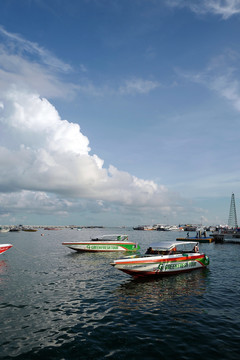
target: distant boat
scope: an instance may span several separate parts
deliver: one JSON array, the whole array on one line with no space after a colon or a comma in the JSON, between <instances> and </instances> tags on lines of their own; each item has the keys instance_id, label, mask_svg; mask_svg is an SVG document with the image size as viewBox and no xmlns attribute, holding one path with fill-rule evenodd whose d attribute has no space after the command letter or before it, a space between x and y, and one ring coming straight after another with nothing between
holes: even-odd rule
<instances>
[{"instance_id":1,"label":"distant boat","mask_svg":"<svg viewBox=\"0 0 240 360\"><path fill-rule=\"evenodd\" d=\"M0 231L1 233L5 233L9 232L10 229L8 228L0 227Z\"/></svg>"},{"instance_id":2,"label":"distant boat","mask_svg":"<svg viewBox=\"0 0 240 360\"><path fill-rule=\"evenodd\" d=\"M0 244L0 254L6 251L12 247L12 244Z\"/></svg>"},{"instance_id":3,"label":"distant boat","mask_svg":"<svg viewBox=\"0 0 240 360\"><path fill-rule=\"evenodd\" d=\"M170 229L166 226L160 225L159 228L158 226L156 230L159 231L170 231Z\"/></svg>"},{"instance_id":4,"label":"distant boat","mask_svg":"<svg viewBox=\"0 0 240 360\"><path fill-rule=\"evenodd\" d=\"M19 232L20 230L21 229L14 227L16 228L10 228L10 230L8 231L13 232Z\"/></svg>"},{"instance_id":5,"label":"distant boat","mask_svg":"<svg viewBox=\"0 0 240 360\"><path fill-rule=\"evenodd\" d=\"M44 230L60 230L58 228L54 227L45 227Z\"/></svg>"},{"instance_id":6,"label":"distant boat","mask_svg":"<svg viewBox=\"0 0 240 360\"><path fill-rule=\"evenodd\" d=\"M136 243L128 241L128 235L104 235L99 237L91 239L90 241L72 242L64 242L61 244L70 248L77 251L92 252L107 252L130 251L136 251L140 249L140 246Z\"/></svg>"},{"instance_id":7,"label":"distant boat","mask_svg":"<svg viewBox=\"0 0 240 360\"><path fill-rule=\"evenodd\" d=\"M132 228L134 229L132 230L144 230L144 226L140 225Z\"/></svg>"},{"instance_id":8,"label":"distant boat","mask_svg":"<svg viewBox=\"0 0 240 360\"><path fill-rule=\"evenodd\" d=\"M29 232L36 232L37 230L38 229L30 228L22 228L22 231Z\"/></svg>"},{"instance_id":9,"label":"distant boat","mask_svg":"<svg viewBox=\"0 0 240 360\"><path fill-rule=\"evenodd\" d=\"M132 230L141 230L148 231L153 230L153 227L149 225L140 225L132 228L134 229Z\"/></svg>"},{"instance_id":10,"label":"distant boat","mask_svg":"<svg viewBox=\"0 0 240 360\"><path fill-rule=\"evenodd\" d=\"M166 227L169 229L167 230L172 231L183 231L183 229L175 225L171 225Z\"/></svg>"}]
</instances>

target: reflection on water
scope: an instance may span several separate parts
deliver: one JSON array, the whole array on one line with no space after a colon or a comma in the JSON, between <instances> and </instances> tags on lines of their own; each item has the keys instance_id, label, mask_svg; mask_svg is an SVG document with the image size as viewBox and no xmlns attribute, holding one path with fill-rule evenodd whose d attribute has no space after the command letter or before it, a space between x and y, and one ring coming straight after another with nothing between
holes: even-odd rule
<instances>
[{"instance_id":1,"label":"reflection on water","mask_svg":"<svg viewBox=\"0 0 240 360\"><path fill-rule=\"evenodd\" d=\"M0 261L0 283L4 282L3 281L3 277L1 277L1 275L3 275L6 271L7 265L5 261L3 260Z\"/></svg>"},{"instance_id":2,"label":"reflection on water","mask_svg":"<svg viewBox=\"0 0 240 360\"><path fill-rule=\"evenodd\" d=\"M175 314L182 313L186 311L195 313L202 311L190 300L194 297L203 295L206 291L208 274L208 269L201 269L198 271L161 278L153 279L144 278L142 279L131 279L122 284L114 291L117 299L118 307L124 310L133 310L133 309L147 312L156 309L162 308L162 311L166 311Z\"/></svg>"},{"instance_id":3,"label":"reflection on water","mask_svg":"<svg viewBox=\"0 0 240 360\"><path fill-rule=\"evenodd\" d=\"M5 270L7 265L6 266L6 262L3 260L1 260L0 263L0 274L4 273Z\"/></svg>"}]
</instances>

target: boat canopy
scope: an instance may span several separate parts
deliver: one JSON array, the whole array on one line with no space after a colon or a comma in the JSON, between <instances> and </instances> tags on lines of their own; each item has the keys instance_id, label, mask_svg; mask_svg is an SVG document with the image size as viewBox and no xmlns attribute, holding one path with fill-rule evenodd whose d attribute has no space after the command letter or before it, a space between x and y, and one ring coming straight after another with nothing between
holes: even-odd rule
<instances>
[{"instance_id":1,"label":"boat canopy","mask_svg":"<svg viewBox=\"0 0 240 360\"><path fill-rule=\"evenodd\" d=\"M190 244L192 248L197 245L198 245L198 242L193 241L183 242L175 242L175 243L163 241L164 242L158 242L150 244L149 247L150 247L155 250L162 251L170 250L174 248L175 248L179 249L180 247L183 248L189 248L189 246Z\"/></svg>"},{"instance_id":2,"label":"boat canopy","mask_svg":"<svg viewBox=\"0 0 240 360\"><path fill-rule=\"evenodd\" d=\"M108 240L121 241L128 240L128 235L124 234L106 234L108 235L97 236L99 237L90 238L93 240Z\"/></svg>"}]
</instances>

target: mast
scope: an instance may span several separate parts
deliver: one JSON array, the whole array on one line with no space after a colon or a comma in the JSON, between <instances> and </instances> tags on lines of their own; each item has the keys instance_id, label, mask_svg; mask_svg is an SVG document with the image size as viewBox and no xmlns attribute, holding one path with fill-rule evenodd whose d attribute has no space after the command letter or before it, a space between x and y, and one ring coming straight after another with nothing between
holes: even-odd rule
<instances>
[{"instance_id":1,"label":"mast","mask_svg":"<svg viewBox=\"0 0 240 360\"><path fill-rule=\"evenodd\" d=\"M235 198L234 193L232 193L230 206L228 222L228 226L232 228L237 228L238 226L237 222L237 218L235 202Z\"/></svg>"}]
</instances>

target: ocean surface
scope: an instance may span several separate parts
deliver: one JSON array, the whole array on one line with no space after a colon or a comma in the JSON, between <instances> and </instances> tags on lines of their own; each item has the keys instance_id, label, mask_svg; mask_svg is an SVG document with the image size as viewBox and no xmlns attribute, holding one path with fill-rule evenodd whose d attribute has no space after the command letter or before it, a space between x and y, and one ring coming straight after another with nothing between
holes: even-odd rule
<instances>
[{"instance_id":1,"label":"ocean surface","mask_svg":"<svg viewBox=\"0 0 240 360\"><path fill-rule=\"evenodd\" d=\"M109 265L111 260L123 256L118 253L78 253L61 245L63 241L89 240L92 236L113 233L129 234L129 240L138 242L144 252L151 242L167 240L175 241L176 237L185 236L186 232L135 231L131 229L107 228L103 229L84 229L80 231L68 229L55 231L39 230L35 233L24 232L0 234L0 243L10 243L14 246L0 257L0 359L31 360L43 359L48 360L103 359L195 359L239 359L240 347L240 244L200 244L200 251L204 251L210 258L210 265L208 269L201 269L188 273L156 279L136 280Z\"/></svg>"}]
</instances>

